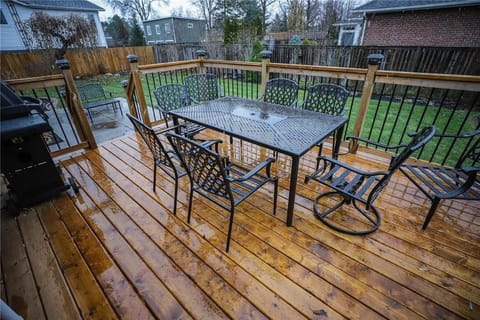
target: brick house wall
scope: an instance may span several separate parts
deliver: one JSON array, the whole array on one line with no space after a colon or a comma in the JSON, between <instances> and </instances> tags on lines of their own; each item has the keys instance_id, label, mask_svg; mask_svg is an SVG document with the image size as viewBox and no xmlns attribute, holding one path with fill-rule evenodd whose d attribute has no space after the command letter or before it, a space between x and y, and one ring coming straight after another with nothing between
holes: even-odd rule
<instances>
[{"instance_id":1,"label":"brick house wall","mask_svg":"<svg viewBox=\"0 0 480 320\"><path fill-rule=\"evenodd\" d=\"M480 6L470 7L416 11L408 11L402 12L369 14L364 36L363 45L367 46L371 45L390 46L441 46L464 47L480 47Z\"/></svg>"}]
</instances>

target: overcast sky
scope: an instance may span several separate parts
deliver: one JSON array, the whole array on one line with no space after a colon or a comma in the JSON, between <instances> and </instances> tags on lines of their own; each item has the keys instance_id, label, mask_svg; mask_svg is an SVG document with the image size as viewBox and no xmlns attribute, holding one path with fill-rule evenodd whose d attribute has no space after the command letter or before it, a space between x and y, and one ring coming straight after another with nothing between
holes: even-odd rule
<instances>
[{"instance_id":1,"label":"overcast sky","mask_svg":"<svg viewBox=\"0 0 480 320\"><path fill-rule=\"evenodd\" d=\"M168 6L160 2L162 1L155 1L153 5L156 13L158 17L170 16L173 9L177 9L181 7L184 13L187 9L191 12L193 16L197 17L198 15L196 10L191 3L190 0L170 0ZM106 21L108 17L112 17L116 13L120 15L120 13L115 11L111 8L102 0L87 0L105 9L105 11L99 12L101 21Z\"/></svg>"}]
</instances>

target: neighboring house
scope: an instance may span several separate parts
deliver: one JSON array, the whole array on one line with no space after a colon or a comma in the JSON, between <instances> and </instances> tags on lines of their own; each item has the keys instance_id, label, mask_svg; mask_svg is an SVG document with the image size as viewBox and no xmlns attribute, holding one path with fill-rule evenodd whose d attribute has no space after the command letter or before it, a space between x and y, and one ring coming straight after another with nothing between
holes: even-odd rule
<instances>
[{"instance_id":1,"label":"neighboring house","mask_svg":"<svg viewBox=\"0 0 480 320\"><path fill-rule=\"evenodd\" d=\"M441 46L464 47L480 47L480 1L474 0L374 0L354 9L351 13L360 13L364 16L362 31L359 44L367 46L375 45L384 46Z\"/></svg>"},{"instance_id":2,"label":"neighboring house","mask_svg":"<svg viewBox=\"0 0 480 320\"><path fill-rule=\"evenodd\" d=\"M77 14L87 18L95 23L98 34L97 38L98 46L103 47L107 45L100 21L98 12L104 9L86 0L0 0L0 51L20 51L34 49L30 47L30 42L22 26L23 22L31 17L32 13L40 11L52 16L60 16L73 14Z\"/></svg>"},{"instance_id":3,"label":"neighboring house","mask_svg":"<svg viewBox=\"0 0 480 320\"><path fill-rule=\"evenodd\" d=\"M167 17L165 18L161 18L143 21L144 31L146 42L150 45L156 44L187 43L199 43L204 39L206 27L206 21L204 20L192 18L172 17Z\"/></svg>"},{"instance_id":4,"label":"neighboring house","mask_svg":"<svg viewBox=\"0 0 480 320\"><path fill-rule=\"evenodd\" d=\"M333 26L339 26L340 28L337 45L342 46L359 45L362 31L363 21L363 17L357 14L333 24Z\"/></svg>"}]
</instances>

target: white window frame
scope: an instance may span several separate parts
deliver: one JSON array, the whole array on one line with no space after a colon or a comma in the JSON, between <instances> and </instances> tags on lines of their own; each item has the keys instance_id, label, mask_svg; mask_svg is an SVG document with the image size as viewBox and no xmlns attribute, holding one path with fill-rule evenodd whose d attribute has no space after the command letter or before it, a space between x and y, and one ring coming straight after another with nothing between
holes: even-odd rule
<instances>
[{"instance_id":1,"label":"white window frame","mask_svg":"<svg viewBox=\"0 0 480 320\"><path fill-rule=\"evenodd\" d=\"M158 24L156 25L155 26L155 30L157 35L161 34L161 32L160 25Z\"/></svg>"},{"instance_id":2,"label":"white window frame","mask_svg":"<svg viewBox=\"0 0 480 320\"><path fill-rule=\"evenodd\" d=\"M146 28L147 35L152 35L152 33L151 26L149 25L147 25Z\"/></svg>"},{"instance_id":3,"label":"white window frame","mask_svg":"<svg viewBox=\"0 0 480 320\"><path fill-rule=\"evenodd\" d=\"M170 34L171 32L171 27L169 23L165 23L164 28L165 28L165 32L166 34Z\"/></svg>"},{"instance_id":4,"label":"white window frame","mask_svg":"<svg viewBox=\"0 0 480 320\"><path fill-rule=\"evenodd\" d=\"M187 28L189 29L193 29L194 25L193 23L187 23Z\"/></svg>"}]
</instances>

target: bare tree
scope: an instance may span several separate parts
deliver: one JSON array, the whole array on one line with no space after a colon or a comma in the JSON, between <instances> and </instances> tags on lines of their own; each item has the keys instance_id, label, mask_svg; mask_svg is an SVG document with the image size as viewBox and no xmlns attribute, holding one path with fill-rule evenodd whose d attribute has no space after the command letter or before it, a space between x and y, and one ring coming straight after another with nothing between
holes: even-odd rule
<instances>
[{"instance_id":1,"label":"bare tree","mask_svg":"<svg viewBox=\"0 0 480 320\"><path fill-rule=\"evenodd\" d=\"M140 21L148 20L152 12L152 6L154 2L160 2L158 3L168 4L170 0L102 0L109 4L114 9L118 9L121 13L125 15L136 16L140 19Z\"/></svg>"},{"instance_id":2,"label":"bare tree","mask_svg":"<svg viewBox=\"0 0 480 320\"><path fill-rule=\"evenodd\" d=\"M28 38L31 43L31 48L54 50L56 59L63 58L68 48L93 47L97 46L97 30L95 24L82 16L73 14L66 16L51 16L42 12L37 12L32 14L30 18L24 22L25 31L30 35Z\"/></svg>"},{"instance_id":3,"label":"bare tree","mask_svg":"<svg viewBox=\"0 0 480 320\"><path fill-rule=\"evenodd\" d=\"M269 7L277 1L278 0L258 0L258 5L260 8L261 12L262 26L262 30L263 34L265 34L267 26L267 22L270 17L270 13L268 11Z\"/></svg>"},{"instance_id":4,"label":"bare tree","mask_svg":"<svg viewBox=\"0 0 480 320\"><path fill-rule=\"evenodd\" d=\"M208 30L212 30L214 26L214 22L215 13L217 5L217 0L192 0L193 5L197 7L199 10L202 16L206 21Z\"/></svg>"}]
</instances>

